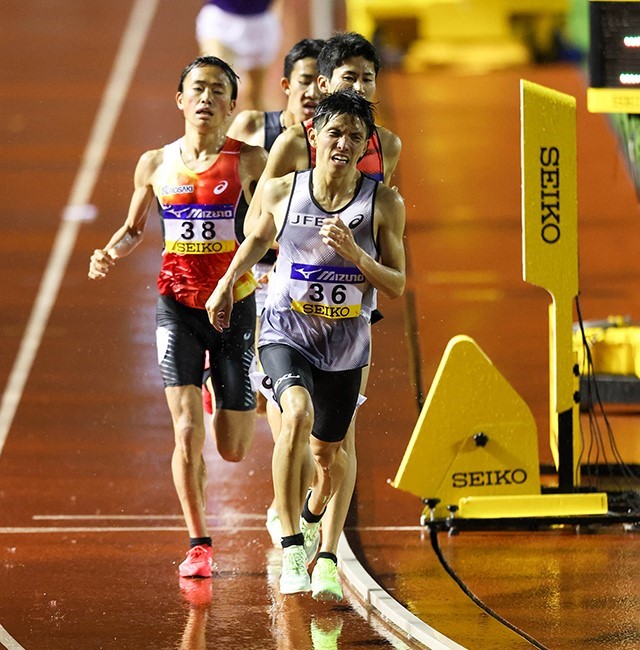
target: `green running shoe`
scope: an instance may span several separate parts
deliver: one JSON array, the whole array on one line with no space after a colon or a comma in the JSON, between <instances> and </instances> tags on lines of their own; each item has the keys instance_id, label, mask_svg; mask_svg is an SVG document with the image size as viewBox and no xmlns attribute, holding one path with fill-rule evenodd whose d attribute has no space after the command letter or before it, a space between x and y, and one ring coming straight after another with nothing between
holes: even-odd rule
<instances>
[{"instance_id":1,"label":"green running shoe","mask_svg":"<svg viewBox=\"0 0 640 650\"><path fill-rule=\"evenodd\" d=\"M317 600L324 601L338 601L343 599L343 592L339 580L338 570L336 565L331 559L322 557L317 560L317 561L312 573L311 583L312 597Z\"/></svg>"}]
</instances>

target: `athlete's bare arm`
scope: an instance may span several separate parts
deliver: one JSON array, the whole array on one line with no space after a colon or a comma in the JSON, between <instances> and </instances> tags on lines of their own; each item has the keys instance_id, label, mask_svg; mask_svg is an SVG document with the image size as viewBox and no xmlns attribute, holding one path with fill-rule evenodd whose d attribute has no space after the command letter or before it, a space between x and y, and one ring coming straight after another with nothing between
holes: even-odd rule
<instances>
[{"instance_id":1,"label":"athlete's bare arm","mask_svg":"<svg viewBox=\"0 0 640 650\"><path fill-rule=\"evenodd\" d=\"M228 130L227 135L234 139L239 140L251 145L259 146L263 146L265 133L264 134L265 122L264 112L255 110L243 110L236 116Z\"/></svg>"},{"instance_id":2,"label":"athlete's bare arm","mask_svg":"<svg viewBox=\"0 0 640 650\"><path fill-rule=\"evenodd\" d=\"M405 221L404 201L398 193L381 183L377 188L374 217L374 231L380 253L380 260L378 261L368 255L356 242L350 229L337 217L325 219L320 230L324 242L338 252L343 258L354 263L374 287L391 298L399 297L403 293L405 284L405 254L403 240Z\"/></svg>"},{"instance_id":3,"label":"athlete's bare arm","mask_svg":"<svg viewBox=\"0 0 640 650\"><path fill-rule=\"evenodd\" d=\"M146 152L140 158L134 174L134 190L130 203L126 220L122 226L116 231L103 249L96 249L90 259L89 279L103 279L114 264L116 259L129 255L142 241L147 219L154 197L152 182L154 174L162 162L163 156L163 150L159 149Z\"/></svg>"},{"instance_id":4,"label":"athlete's bare arm","mask_svg":"<svg viewBox=\"0 0 640 650\"><path fill-rule=\"evenodd\" d=\"M302 125L298 124L289 128L276 139L269 153L266 167L259 181L245 218L244 227L244 232L247 237L256 225L260 216L261 197L265 183L270 179L284 176L294 171L309 169L309 158L306 134Z\"/></svg>"},{"instance_id":5,"label":"athlete's bare arm","mask_svg":"<svg viewBox=\"0 0 640 650\"><path fill-rule=\"evenodd\" d=\"M261 214L256 226L241 245L237 251L226 273L219 281L215 289L205 304L211 324L219 331L229 327L231 312L233 308L233 287L238 278L254 266L270 248L283 221L293 182L293 173L283 178L272 179L264 186Z\"/></svg>"},{"instance_id":6,"label":"athlete's bare arm","mask_svg":"<svg viewBox=\"0 0 640 650\"><path fill-rule=\"evenodd\" d=\"M267 160L267 153L265 149L259 146L252 146L245 143L240 150L239 173L245 199L250 203L260 178L264 171Z\"/></svg>"},{"instance_id":7,"label":"athlete's bare arm","mask_svg":"<svg viewBox=\"0 0 640 650\"><path fill-rule=\"evenodd\" d=\"M395 172L402 148L402 143L400 138L394 133L383 127L377 127L383 154L384 172L384 181L385 185L390 186L392 177Z\"/></svg>"}]
</instances>

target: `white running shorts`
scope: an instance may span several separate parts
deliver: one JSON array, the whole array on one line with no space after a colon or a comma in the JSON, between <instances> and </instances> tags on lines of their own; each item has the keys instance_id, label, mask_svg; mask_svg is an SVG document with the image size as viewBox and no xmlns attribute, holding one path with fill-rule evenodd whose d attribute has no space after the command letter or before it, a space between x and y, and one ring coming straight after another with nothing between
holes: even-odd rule
<instances>
[{"instance_id":1,"label":"white running shorts","mask_svg":"<svg viewBox=\"0 0 640 650\"><path fill-rule=\"evenodd\" d=\"M279 52L282 36L282 30L279 18L274 11L269 10L262 14L245 16L228 13L213 5L207 4L200 11L196 19L196 37L199 43L209 40L216 40L235 54L235 60L229 63L235 68L242 70L267 67L274 61Z\"/></svg>"}]
</instances>

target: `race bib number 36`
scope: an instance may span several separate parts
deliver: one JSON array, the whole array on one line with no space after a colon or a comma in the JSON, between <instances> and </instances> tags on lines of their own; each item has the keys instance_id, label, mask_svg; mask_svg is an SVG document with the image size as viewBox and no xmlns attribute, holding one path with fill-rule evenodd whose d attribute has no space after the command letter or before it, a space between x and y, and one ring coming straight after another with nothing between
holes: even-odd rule
<instances>
[{"instance_id":1,"label":"race bib number 36","mask_svg":"<svg viewBox=\"0 0 640 650\"><path fill-rule=\"evenodd\" d=\"M364 275L356 268L331 267L300 264L293 263L291 269L291 306L293 310L308 315L316 315L331 319L340 319L356 317L360 315L362 298L362 285L365 280Z\"/></svg>"},{"instance_id":2,"label":"race bib number 36","mask_svg":"<svg viewBox=\"0 0 640 650\"><path fill-rule=\"evenodd\" d=\"M233 206L229 204L205 205L192 204L188 205L175 205L163 206L163 215L165 231L165 251L169 253L186 254L216 254L234 251L236 244L234 226L234 213Z\"/></svg>"}]
</instances>

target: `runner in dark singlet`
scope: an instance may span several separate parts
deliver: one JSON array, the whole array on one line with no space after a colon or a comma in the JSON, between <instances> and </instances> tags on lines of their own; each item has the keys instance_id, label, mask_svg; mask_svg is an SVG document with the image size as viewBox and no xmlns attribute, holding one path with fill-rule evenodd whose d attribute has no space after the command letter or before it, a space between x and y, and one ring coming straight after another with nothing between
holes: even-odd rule
<instances>
[{"instance_id":1,"label":"runner in dark singlet","mask_svg":"<svg viewBox=\"0 0 640 650\"><path fill-rule=\"evenodd\" d=\"M312 117L316 106L321 96L317 86L317 57L324 44L322 39L303 39L294 45L285 57L281 82L282 89L287 96L287 104L284 110L280 111L265 112L260 110L246 110L239 113L230 126L228 133L230 137L255 145L264 147L268 152L275 140L285 129Z\"/></svg>"},{"instance_id":2,"label":"runner in dark singlet","mask_svg":"<svg viewBox=\"0 0 640 650\"><path fill-rule=\"evenodd\" d=\"M241 111L230 126L228 135L239 140L262 147L269 151L277 138L285 129L312 117L320 95L317 85L317 57L325 42L320 39L303 39L294 45L285 57L281 85L288 98L286 108L281 111L266 112L254 110ZM258 316L262 310L266 293L266 278L276 259L275 251L269 251L256 266L254 273L260 285L256 293L256 307ZM236 222L239 240L243 239L242 233L247 206L241 202Z\"/></svg>"}]
</instances>

